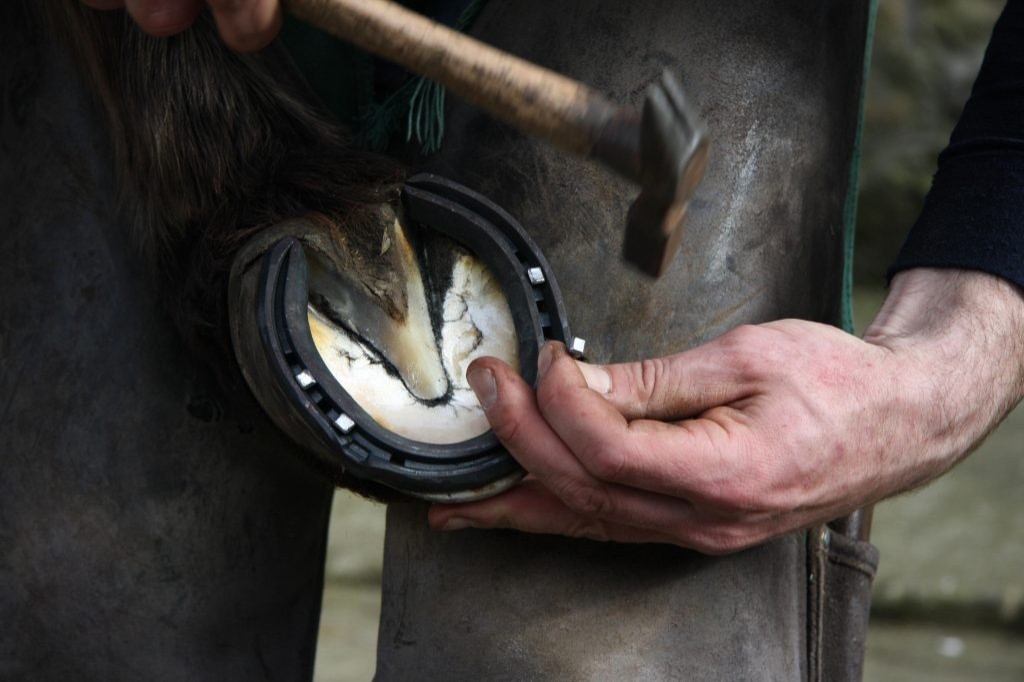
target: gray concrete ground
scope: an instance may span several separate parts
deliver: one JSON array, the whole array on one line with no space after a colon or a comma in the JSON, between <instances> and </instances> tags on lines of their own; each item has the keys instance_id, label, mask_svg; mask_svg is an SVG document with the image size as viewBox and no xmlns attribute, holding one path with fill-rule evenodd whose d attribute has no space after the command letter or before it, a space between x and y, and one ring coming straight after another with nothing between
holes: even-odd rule
<instances>
[{"instance_id":1,"label":"gray concrete ground","mask_svg":"<svg viewBox=\"0 0 1024 682\"><path fill-rule=\"evenodd\" d=\"M370 502L344 491L339 491L335 494L331 520L326 571L327 576L321 618L315 673L315 682L365 682L373 677L375 661L378 622L380 611L380 593L385 507Z\"/></svg>"},{"instance_id":2,"label":"gray concrete ground","mask_svg":"<svg viewBox=\"0 0 1024 682\"><path fill-rule=\"evenodd\" d=\"M314 682L366 682L372 678L374 670L377 638L377 626L380 610L379 585L356 584L352 585L336 580L330 583L325 590L315 671Z\"/></svg>"},{"instance_id":3,"label":"gray concrete ground","mask_svg":"<svg viewBox=\"0 0 1024 682\"><path fill-rule=\"evenodd\" d=\"M883 558L876 583L865 679L872 682L911 682L1024 681L1024 409L1018 409L975 454L945 477L921 490L881 504L876 512L873 537ZM372 677L376 645L384 509L340 491L335 497L328 562L328 580L321 623L316 682L364 682ZM880 301L881 292L858 292L857 321L869 320Z\"/></svg>"},{"instance_id":4,"label":"gray concrete ground","mask_svg":"<svg viewBox=\"0 0 1024 682\"><path fill-rule=\"evenodd\" d=\"M1024 641L1019 637L1001 630L977 629L917 622L905 623L876 622L872 622L868 644L869 648L864 677L867 682L1019 682L1024 679Z\"/></svg>"}]
</instances>

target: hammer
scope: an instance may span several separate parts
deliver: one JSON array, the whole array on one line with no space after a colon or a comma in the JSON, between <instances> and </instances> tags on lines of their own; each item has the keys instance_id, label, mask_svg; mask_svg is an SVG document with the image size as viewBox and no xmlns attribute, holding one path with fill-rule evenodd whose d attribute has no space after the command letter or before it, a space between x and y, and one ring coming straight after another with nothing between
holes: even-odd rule
<instances>
[{"instance_id":1,"label":"hammer","mask_svg":"<svg viewBox=\"0 0 1024 682\"><path fill-rule=\"evenodd\" d=\"M386 0L285 0L285 6L297 17L359 47L442 84L458 96L495 117L568 152L597 160L642 188L628 213L622 257L652 277L660 277L678 251L688 202L703 175L708 149L705 128L674 76L666 72L647 91L642 113L615 105L599 93L578 82L487 45Z\"/></svg>"}]
</instances>

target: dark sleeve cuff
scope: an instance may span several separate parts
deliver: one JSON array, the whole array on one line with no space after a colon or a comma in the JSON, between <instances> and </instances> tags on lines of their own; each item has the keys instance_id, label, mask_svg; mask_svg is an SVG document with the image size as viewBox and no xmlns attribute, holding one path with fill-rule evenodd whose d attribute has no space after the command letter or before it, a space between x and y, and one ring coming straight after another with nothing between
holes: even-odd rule
<instances>
[{"instance_id":1,"label":"dark sleeve cuff","mask_svg":"<svg viewBox=\"0 0 1024 682\"><path fill-rule=\"evenodd\" d=\"M980 72L947 148L939 157L939 167L921 213L889 274L916 267L950 267L985 271L1024 286L1024 48L1024 0L1009 0L996 24Z\"/></svg>"},{"instance_id":2,"label":"dark sleeve cuff","mask_svg":"<svg viewBox=\"0 0 1024 682\"><path fill-rule=\"evenodd\" d=\"M949 267L984 271L1005 278L1024 288L1024 157L1013 153L1002 155L969 155L946 161L936 176L922 212L910 233L896 261L888 273L889 280L899 271L917 267Z\"/></svg>"}]
</instances>

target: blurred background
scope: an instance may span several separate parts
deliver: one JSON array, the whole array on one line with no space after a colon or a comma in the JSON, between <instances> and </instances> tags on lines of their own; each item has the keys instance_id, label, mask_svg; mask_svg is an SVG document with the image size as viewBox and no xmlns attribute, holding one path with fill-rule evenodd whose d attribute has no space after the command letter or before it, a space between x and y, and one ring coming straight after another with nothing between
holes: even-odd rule
<instances>
[{"instance_id":1,"label":"blurred background","mask_svg":"<svg viewBox=\"0 0 1024 682\"><path fill-rule=\"evenodd\" d=\"M949 474L922 490L878 505L871 539L881 550L881 564L875 584L865 681L1024 681L1024 409L1018 408L981 448ZM868 324L882 301L885 271L917 215L930 182L938 153L943 149L969 92L1003 0L881 0L868 88L857 231L854 310L859 331Z\"/></svg>"},{"instance_id":2,"label":"blurred background","mask_svg":"<svg viewBox=\"0 0 1024 682\"><path fill-rule=\"evenodd\" d=\"M926 489L881 504L876 511L872 539L881 551L881 565L875 584L865 677L870 682L1024 681L1024 410L1018 409L969 460ZM854 310L859 331L868 324L884 298L885 271L917 215L934 171L937 155L945 145L969 91L1003 0L881 0L868 87L858 215ZM317 682L362 682L372 678L375 656L384 520L384 509L339 491L335 498L316 676Z\"/></svg>"}]
</instances>

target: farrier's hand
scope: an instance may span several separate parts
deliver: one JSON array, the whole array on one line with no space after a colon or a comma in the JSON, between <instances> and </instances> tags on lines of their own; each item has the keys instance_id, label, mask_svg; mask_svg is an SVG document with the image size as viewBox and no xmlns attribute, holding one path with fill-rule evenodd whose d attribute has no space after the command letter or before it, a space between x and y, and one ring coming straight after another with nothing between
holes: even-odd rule
<instances>
[{"instance_id":1,"label":"farrier's hand","mask_svg":"<svg viewBox=\"0 0 1024 682\"><path fill-rule=\"evenodd\" d=\"M864 505L921 485L946 471L982 439L1024 394L1024 300L1019 289L997 278L977 272L918 269L897 275L884 307L863 341L828 326L794 320L738 328L702 347L668 358L605 367L577 364L560 345L546 345L539 364L543 374L535 394L509 366L490 358L476 361L469 376L498 438L531 474L523 485L495 498L472 504L436 506L430 511L430 523L437 528L500 527L628 542L665 542L716 554L741 549L794 529L833 519Z\"/></svg>"},{"instance_id":2,"label":"farrier's hand","mask_svg":"<svg viewBox=\"0 0 1024 682\"><path fill-rule=\"evenodd\" d=\"M282 12L279 0L81 0L84 4L97 9L105 10L125 8L144 31L156 36L169 36L183 31L190 27L199 14L204 4L208 4L212 10L220 33L226 44L234 50L245 52L257 50L267 45L278 33L282 20Z\"/></svg>"}]
</instances>

